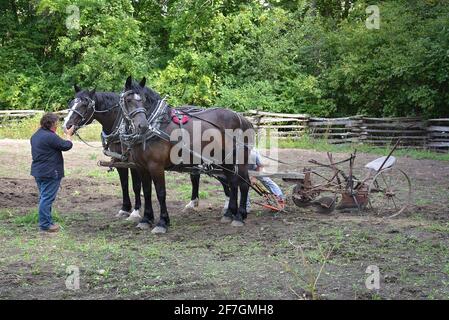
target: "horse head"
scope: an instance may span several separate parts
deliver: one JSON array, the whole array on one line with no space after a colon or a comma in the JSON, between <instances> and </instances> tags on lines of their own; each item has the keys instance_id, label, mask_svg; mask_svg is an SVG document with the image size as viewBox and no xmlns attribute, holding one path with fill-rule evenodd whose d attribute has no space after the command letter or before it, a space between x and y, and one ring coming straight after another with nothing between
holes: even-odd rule
<instances>
[{"instance_id":1,"label":"horse head","mask_svg":"<svg viewBox=\"0 0 449 320\"><path fill-rule=\"evenodd\" d=\"M68 115L65 119L63 126L64 129L68 129L75 125L75 131L80 128L91 123L95 112L95 89L90 91L88 90L83 90L75 84L74 87L75 93L75 97L69 102L68 107L69 111Z\"/></svg>"},{"instance_id":2,"label":"horse head","mask_svg":"<svg viewBox=\"0 0 449 320\"><path fill-rule=\"evenodd\" d=\"M120 97L120 106L123 114L125 118L130 121L134 133L144 134L148 129L147 116L147 110L145 107L146 100L145 89L146 78L145 77L138 83L129 76L126 81L124 90Z\"/></svg>"}]
</instances>

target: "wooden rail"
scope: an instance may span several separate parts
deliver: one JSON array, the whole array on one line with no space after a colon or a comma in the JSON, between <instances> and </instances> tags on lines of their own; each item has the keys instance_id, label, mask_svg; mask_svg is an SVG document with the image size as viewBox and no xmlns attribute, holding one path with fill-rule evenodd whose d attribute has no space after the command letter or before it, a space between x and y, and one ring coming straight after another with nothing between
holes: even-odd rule
<instances>
[{"instance_id":1,"label":"wooden rail","mask_svg":"<svg viewBox=\"0 0 449 320\"><path fill-rule=\"evenodd\" d=\"M251 110L243 114L253 123L258 134L267 134L283 139L298 139L307 133L311 138L324 139L333 144L350 143L361 143L379 146L392 145L401 137L401 148L409 148L428 149L445 152L449 152L449 118L424 120L418 117L377 118L360 116L337 118L323 118L315 117L305 114L296 114L276 113ZM0 122L4 123L13 120L20 120L44 113L40 110L0 110ZM67 110L56 112L62 120L66 116Z\"/></svg>"},{"instance_id":2,"label":"wooden rail","mask_svg":"<svg viewBox=\"0 0 449 320\"><path fill-rule=\"evenodd\" d=\"M401 137L400 148L430 149L449 153L449 119L433 119L427 120L417 117L405 117L379 118L358 116L339 118L322 118L314 117L304 114L283 114L255 111L253 110L243 114L252 122L259 133L267 132L282 139L298 139L306 133L313 138L325 139L331 144L352 143L361 143L379 146L392 145Z\"/></svg>"},{"instance_id":3,"label":"wooden rail","mask_svg":"<svg viewBox=\"0 0 449 320\"><path fill-rule=\"evenodd\" d=\"M0 122L4 122L12 120L20 120L33 117L37 115L43 115L45 111L41 110L0 110ZM64 111L59 111L53 112L56 114L62 119L67 115L67 110L62 110Z\"/></svg>"},{"instance_id":4,"label":"wooden rail","mask_svg":"<svg viewBox=\"0 0 449 320\"><path fill-rule=\"evenodd\" d=\"M449 119L428 119L427 133L426 148L430 149L443 150L449 151Z\"/></svg>"}]
</instances>

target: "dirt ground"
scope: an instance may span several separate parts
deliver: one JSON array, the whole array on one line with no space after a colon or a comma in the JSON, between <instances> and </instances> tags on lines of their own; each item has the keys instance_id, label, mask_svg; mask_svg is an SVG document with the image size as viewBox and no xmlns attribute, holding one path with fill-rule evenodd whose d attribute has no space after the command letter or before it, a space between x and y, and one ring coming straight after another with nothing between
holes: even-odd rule
<instances>
[{"instance_id":1,"label":"dirt ground","mask_svg":"<svg viewBox=\"0 0 449 320\"><path fill-rule=\"evenodd\" d=\"M114 217L121 205L121 194L117 173L97 166L97 161L104 158L100 149L92 149L78 142L65 156L66 175L54 206L63 229L58 235L44 235L38 232L35 222L28 219L35 211L38 195L34 180L28 175L31 161L29 142L24 140L0 140L0 299L305 299L315 298L324 299L449 299L449 162L399 158L397 166L407 172L413 183L413 202L408 211L392 219L367 213L335 212L330 215L322 215L309 208L297 208L290 199L285 212L275 214L257 205L258 196L252 191L252 210L243 228L219 223L224 196L218 183L209 177L201 178L200 208L193 213L183 213L182 209L189 199L190 183L188 175L168 173L168 207L172 224L167 234L158 236L135 228L135 224ZM310 158L325 161L327 154L308 150L281 149L278 158L296 165L278 170L300 170ZM79 267L80 290L70 290L66 288L67 266ZM378 266L380 274L380 289L368 289L365 283L370 274L366 272L368 266ZM364 164L378 157L371 154L358 154L355 173L360 176ZM291 195L292 185L278 181L287 195ZM337 160L345 158L347 154L334 154ZM158 203L154 202L155 213L158 218Z\"/></svg>"}]
</instances>

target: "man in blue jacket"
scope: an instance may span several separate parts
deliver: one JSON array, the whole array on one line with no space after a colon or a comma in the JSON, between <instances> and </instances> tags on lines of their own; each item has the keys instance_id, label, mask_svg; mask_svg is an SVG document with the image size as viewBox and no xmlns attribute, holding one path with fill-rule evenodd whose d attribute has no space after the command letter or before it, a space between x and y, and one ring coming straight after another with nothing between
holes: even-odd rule
<instances>
[{"instance_id":1,"label":"man in blue jacket","mask_svg":"<svg viewBox=\"0 0 449 320\"><path fill-rule=\"evenodd\" d=\"M42 231L51 232L57 232L60 227L52 222L51 209L61 182L62 177L64 177L64 165L62 151L69 151L72 147L71 137L74 131L74 126L65 132L67 140L62 139L56 134L56 130L59 118L54 113L46 113L42 118L40 122L41 127L34 133L30 140L32 156L31 175L35 177L39 191L39 226Z\"/></svg>"}]
</instances>

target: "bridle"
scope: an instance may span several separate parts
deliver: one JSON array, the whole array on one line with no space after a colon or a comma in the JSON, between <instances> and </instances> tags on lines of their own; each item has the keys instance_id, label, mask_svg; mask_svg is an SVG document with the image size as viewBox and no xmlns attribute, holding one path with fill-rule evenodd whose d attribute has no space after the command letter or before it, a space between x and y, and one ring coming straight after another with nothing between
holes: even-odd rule
<instances>
[{"instance_id":1,"label":"bridle","mask_svg":"<svg viewBox=\"0 0 449 320\"><path fill-rule=\"evenodd\" d=\"M133 122L134 117L138 114L143 113L145 114L145 118L147 118L147 111L148 110L143 107L139 107L134 110L130 112L127 111L125 100L129 95L134 94L133 100L140 101L144 102L139 94L136 93L132 90L127 90L129 91L122 92L120 95L119 105L121 109L122 113L125 118L129 123L134 131L135 131L134 120Z\"/></svg>"},{"instance_id":2,"label":"bridle","mask_svg":"<svg viewBox=\"0 0 449 320\"><path fill-rule=\"evenodd\" d=\"M95 100L92 99L87 97L83 97L85 98L76 98L72 100L74 104L80 103L83 99L89 100L88 101L87 110L85 114L83 114L75 108L71 107L73 108L68 109L69 112L72 112L80 116L81 120L78 125L74 125L77 130L86 126L91 121L94 116L95 113L105 113L109 112L119 105L116 105L109 109L100 111L101 110L96 110L96 107ZM90 116L86 115L90 112Z\"/></svg>"},{"instance_id":3,"label":"bridle","mask_svg":"<svg viewBox=\"0 0 449 320\"><path fill-rule=\"evenodd\" d=\"M86 114L83 114L75 108L73 107L69 109L68 110L70 116L70 112L72 112L78 115L81 119L81 121L77 124L79 125L74 125L76 129L82 128L83 127L92 119L95 112L95 101L89 98L82 98L88 100L88 103L87 110ZM74 105L75 106L83 100L80 98L74 98L76 99L72 100ZM86 116L90 109L92 109L92 111L89 117Z\"/></svg>"}]
</instances>

